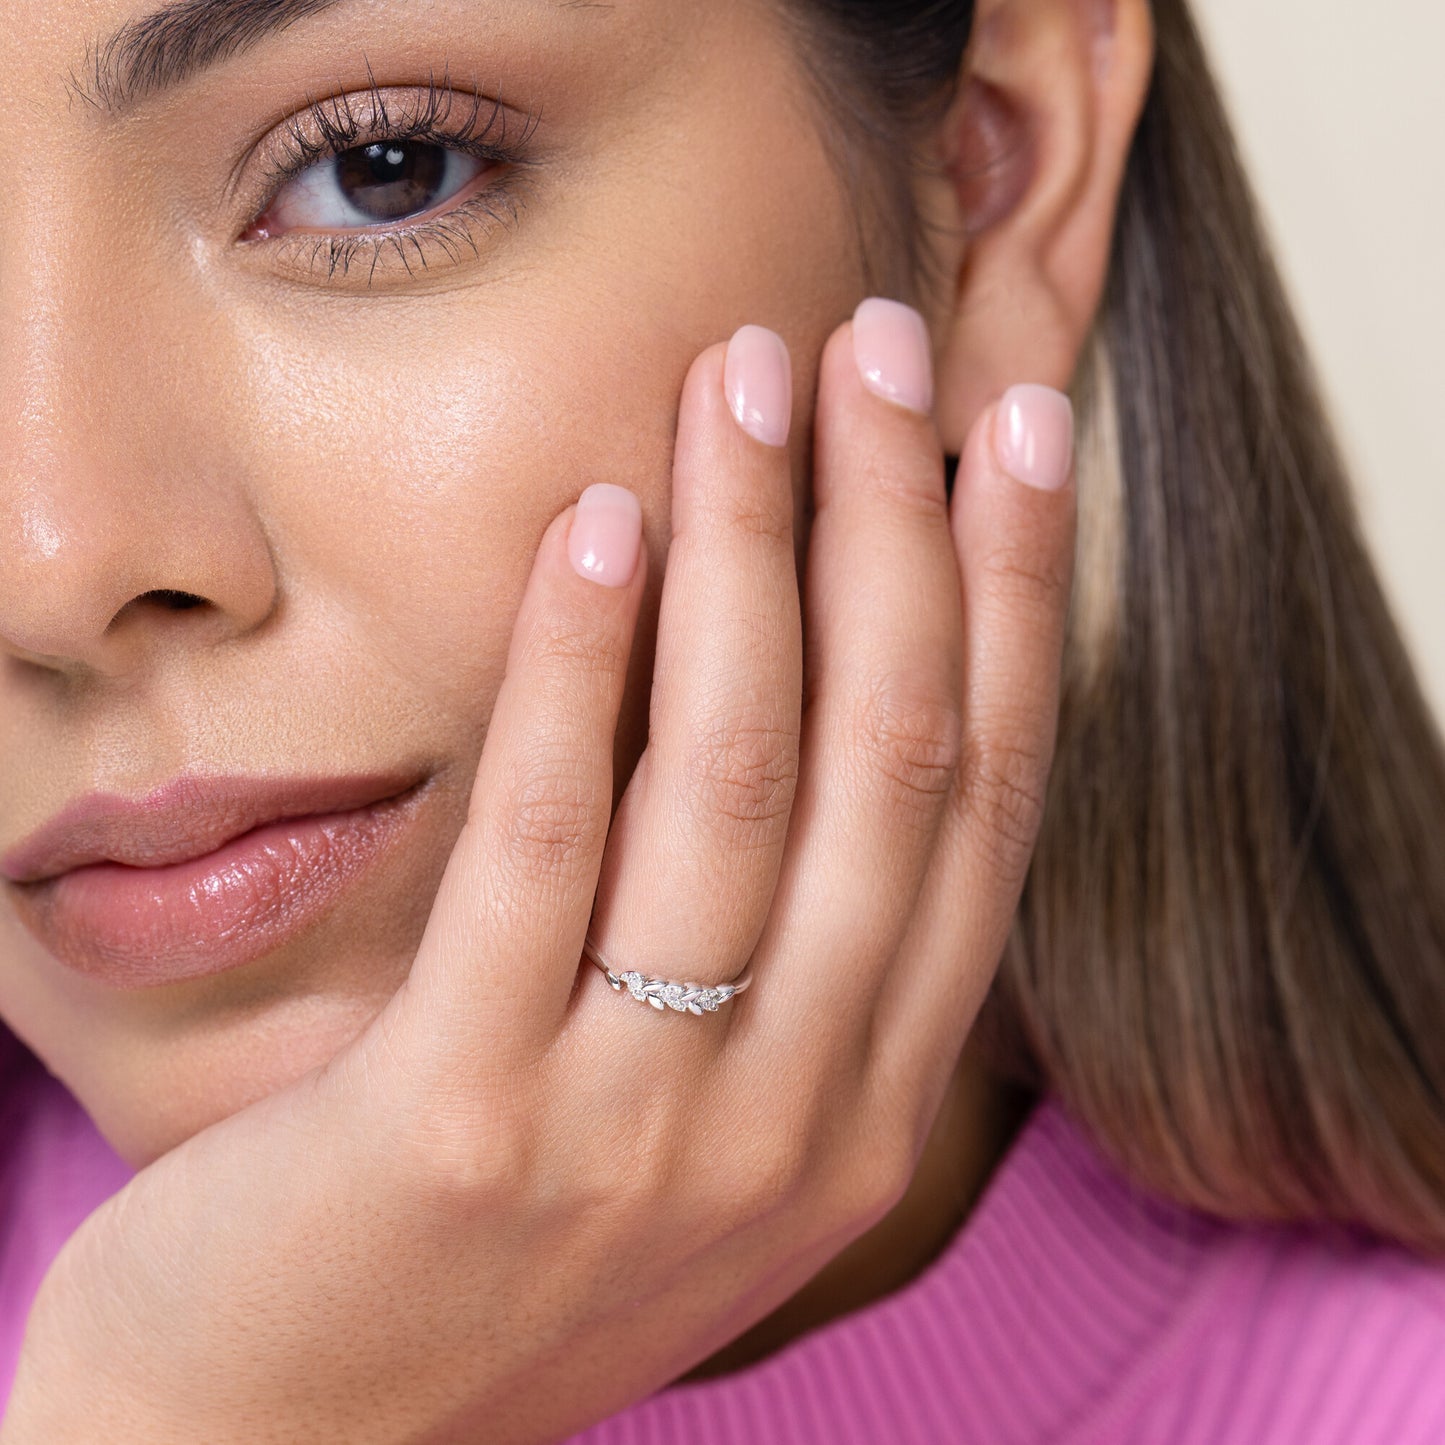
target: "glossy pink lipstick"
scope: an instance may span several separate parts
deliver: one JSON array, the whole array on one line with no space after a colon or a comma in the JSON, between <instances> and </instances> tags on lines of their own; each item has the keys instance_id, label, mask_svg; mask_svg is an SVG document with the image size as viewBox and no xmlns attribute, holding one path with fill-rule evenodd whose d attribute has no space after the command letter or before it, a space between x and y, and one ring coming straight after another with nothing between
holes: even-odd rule
<instances>
[{"instance_id":1,"label":"glossy pink lipstick","mask_svg":"<svg viewBox=\"0 0 1445 1445\"><path fill-rule=\"evenodd\" d=\"M82 974L116 987L138 988L218 973L261 957L321 918L409 830L430 791L415 772L311 779L181 778L136 801L108 793L82 797L0 859L0 868L24 925L53 955Z\"/></svg>"}]
</instances>

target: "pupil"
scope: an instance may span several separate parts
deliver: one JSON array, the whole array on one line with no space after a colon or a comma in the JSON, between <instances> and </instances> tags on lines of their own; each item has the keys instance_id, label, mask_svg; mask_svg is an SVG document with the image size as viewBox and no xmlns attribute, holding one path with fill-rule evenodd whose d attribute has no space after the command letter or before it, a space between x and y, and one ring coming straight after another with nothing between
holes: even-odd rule
<instances>
[{"instance_id":1,"label":"pupil","mask_svg":"<svg viewBox=\"0 0 1445 1445\"><path fill-rule=\"evenodd\" d=\"M337 156L338 180L350 204L373 220L381 222L394 221L430 208L445 171L446 159L441 147L395 142L376 142L346 151Z\"/></svg>"}]
</instances>

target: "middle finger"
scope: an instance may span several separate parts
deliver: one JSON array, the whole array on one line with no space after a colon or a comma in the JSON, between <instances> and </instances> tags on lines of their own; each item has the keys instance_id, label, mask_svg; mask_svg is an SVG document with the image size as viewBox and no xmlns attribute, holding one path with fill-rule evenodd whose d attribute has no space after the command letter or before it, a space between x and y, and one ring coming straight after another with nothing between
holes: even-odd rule
<instances>
[{"instance_id":1,"label":"middle finger","mask_svg":"<svg viewBox=\"0 0 1445 1445\"><path fill-rule=\"evenodd\" d=\"M931 413L932 373L927 331L919 313L895 301L872 297L829 339L820 372L814 488L818 506L809 545L805 608L808 669L794 843L785 862L774 923L765 940L750 1021L768 1049L808 1018L810 1031L868 1032L876 994L889 983L888 968L916 901L958 768L962 743L962 608L958 567L949 529L942 448Z\"/></svg>"}]
</instances>

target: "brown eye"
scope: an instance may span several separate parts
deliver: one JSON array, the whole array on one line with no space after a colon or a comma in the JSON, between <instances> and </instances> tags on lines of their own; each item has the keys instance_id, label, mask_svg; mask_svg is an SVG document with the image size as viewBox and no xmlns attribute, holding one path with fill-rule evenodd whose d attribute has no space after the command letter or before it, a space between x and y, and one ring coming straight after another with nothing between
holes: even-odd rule
<instances>
[{"instance_id":1,"label":"brown eye","mask_svg":"<svg viewBox=\"0 0 1445 1445\"><path fill-rule=\"evenodd\" d=\"M376 222L394 221L433 208L444 183L447 167L445 153L433 145L382 141L354 148L336 156L336 187L350 205Z\"/></svg>"},{"instance_id":2,"label":"brown eye","mask_svg":"<svg viewBox=\"0 0 1445 1445\"><path fill-rule=\"evenodd\" d=\"M282 186L255 225L258 234L275 235L291 231L331 231L390 224L437 209L488 169L492 162L422 140L379 140L342 151L305 168Z\"/></svg>"}]
</instances>

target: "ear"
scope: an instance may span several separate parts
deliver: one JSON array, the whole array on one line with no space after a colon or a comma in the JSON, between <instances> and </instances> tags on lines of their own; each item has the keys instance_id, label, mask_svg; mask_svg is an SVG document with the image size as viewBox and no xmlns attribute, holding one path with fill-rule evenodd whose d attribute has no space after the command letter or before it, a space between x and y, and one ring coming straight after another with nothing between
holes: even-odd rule
<instances>
[{"instance_id":1,"label":"ear","mask_svg":"<svg viewBox=\"0 0 1445 1445\"><path fill-rule=\"evenodd\" d=\"M1039 382L1067 390L1102 296L1124 168L1152 73L1155 34L1147 0L980 0L956 98L935 135L938 165L919 201L934 242L944 291L923 302L935 340L938 420L946 450L956 456L979 412L1015 382Z\"/></svg>"}]
</instances>

